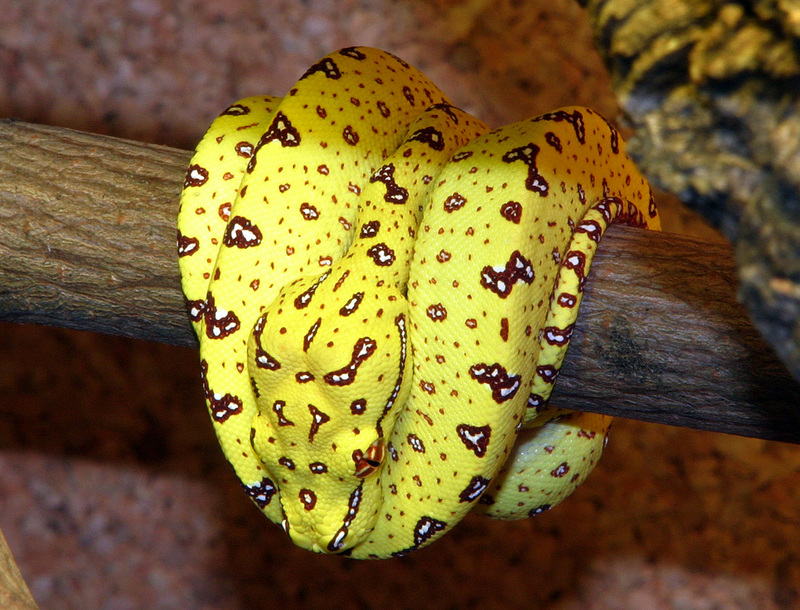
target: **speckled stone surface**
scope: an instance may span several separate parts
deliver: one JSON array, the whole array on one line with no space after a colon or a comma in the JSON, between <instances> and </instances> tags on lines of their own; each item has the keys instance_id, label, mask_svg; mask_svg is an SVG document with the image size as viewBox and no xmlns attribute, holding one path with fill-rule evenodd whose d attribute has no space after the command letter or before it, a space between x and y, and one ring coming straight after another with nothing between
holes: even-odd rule
<instances>
[{"instance_id":1,"label":"speckled stone surface","mask_svg":"<svg viewBox=\"0 0 800 610\"><path fill-rule=\"evenodd\" d=\"M439 542L407 558L363 563L299 551L249 503L219 451L202 400L195 351L62 330L0 324L0 525L32 591L43 608L413 608L800 608L800 447L619 420L615 422L606 456L584 486L564 504L534 519L506 524L472 516ZM379 0L176 2L164 0L5 0L0 3L0 115L190 148L216 113L240 95L283 92L318 56L344 45L363 44L384 47L422 68L459 104L496 126L569 103L587 104L612 117L617 109L583 13L569 0L436 2ZM671 213L672 228L691 226L690 215Z\"/></svg>"},{"instance_id":2,"label":"speckled stone surface","mask_svg":"<svg viewBox=\"0 0 800 610\"><path fill-rule=\"evenodd\" d=\"M721 230L735 245L739 297L761 333L796 379L800 379L800 142L800 3L781 0L755 0L739 2L708 0L584 0L610 69L619 100L637 130L627 149L651 180L676 194Z\"/></svg>"}]
</instances>

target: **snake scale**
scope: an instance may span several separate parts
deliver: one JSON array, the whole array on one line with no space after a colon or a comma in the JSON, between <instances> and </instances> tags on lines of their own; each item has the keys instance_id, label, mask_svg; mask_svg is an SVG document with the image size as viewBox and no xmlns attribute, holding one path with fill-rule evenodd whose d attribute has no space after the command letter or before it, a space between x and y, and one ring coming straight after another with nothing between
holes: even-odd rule
<instances>
[{"instance_id":1,"label":"snake scale","mask_svg":"<svg viewBox=\"0 0 800 610\"><path fill-rule=\"evenodd\" d=\"M512 520L540 513L567 497L595 466L604 448L610 417L549 407L548 400L571 336L593 254L606 227L616 222L658 230L659 220L648 185L624 151L624 143L610 123L588 108L565 108L492 131L479 120L458 109L423 75L392 54L359 46L334 52L310 67L285 97L250 97L233 104L214 121L193 156L181 197L178 225L179 264L190 317L199 338L203 392L220 445L248 494L269 519L282 525L296 545L315 551L369 559L400 555L432 542L472 510Z\"/></svg>"}]
</instances>

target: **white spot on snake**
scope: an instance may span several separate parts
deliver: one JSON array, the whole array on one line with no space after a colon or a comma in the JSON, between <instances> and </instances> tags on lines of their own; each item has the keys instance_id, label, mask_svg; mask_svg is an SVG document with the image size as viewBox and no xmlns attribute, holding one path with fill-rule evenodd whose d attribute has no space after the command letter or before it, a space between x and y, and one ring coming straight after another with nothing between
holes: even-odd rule
<instances>
[{"instance_id":1,"label":"white spot on snake","mask_svg":"<svg viewBox=\"0 0 800 610\"><path fill-rule=\"evenodd\" d=\"M410 433L407 438L409 444L414 451L420 453L425 453L425 448L423 442L416 434Z\"/></svg>"},{"instance_id":2,"label":"white spot on snake","mask_svg":"<svg viewBox=\"0 0 800 610\"><path fill-rule=\"evenodd\" d=\"M346 537L348 532L344 529L340 529L332 540L331 545L333 548L338 549L343 545L343 542Z\"/></svg>"},{"instance_id":3,"label":"white spot on snake","mask_svg":"<svg viewBox=\"0 0 800 610\"><path fill-rule=\"evenodd\" d=\"M272 359L265 355L261 355L256 358L257 362L265 368L267 368L271 367L273 362Z\"/></svg>"},{"instance_id":4,"label":"white spot on snake","mask_svg":"<svg viewBox=\"0 0 800 610\"><path fill-rule=\"evenodd\" d=\"M500 389L500 393L503 398L509 397L509 395L513 396L516 392L520 384L519 380L516 380L511 387L505 388L505 387Z\"/></svg>"},{"instance_id":5,"label":"white spot on snake","mask_svg":"<svg viewBox=\"0 0 800 610\"><path fill-rule=\"evenodd\" d=\"M481 432L474 433L466 432L463 435L464 438L471 443L477 445L479 441L480 441L486 436Z\"/></svg>"}]
</instances>

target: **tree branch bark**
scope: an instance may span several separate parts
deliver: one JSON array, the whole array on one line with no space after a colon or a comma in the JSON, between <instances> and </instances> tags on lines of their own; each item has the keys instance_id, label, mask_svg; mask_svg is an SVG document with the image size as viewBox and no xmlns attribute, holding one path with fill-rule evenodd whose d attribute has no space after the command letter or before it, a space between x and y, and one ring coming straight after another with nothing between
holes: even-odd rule
<instances>
[{"instance_id":1,"label":"tree branch bark","mask_svg":"<svg viewBox=\"0 0 800 610\"><path fill-rule=\"evenodd\" d=\"M4 537L0 530L0 608L8 610L34 610L38 607L31 594L29 589L22 576Z\"/></svg>"},{"instance_id":2,"label":"tree branch bark","mask_svg":"<svg viewBox=\"0 0 800 610\"><path fill-rule=\"evenodd\" d=\"M0 121L0 320L55 325L187 346L197 345L185 313L175 253L177 202L190 152L10 120ZM678 236L613 227L596 257L576 333L551 401L554 405L667 424L800 443L800 389L758 334L735 297L736 276L731 247Z\"/></svg>"}]
</instances>

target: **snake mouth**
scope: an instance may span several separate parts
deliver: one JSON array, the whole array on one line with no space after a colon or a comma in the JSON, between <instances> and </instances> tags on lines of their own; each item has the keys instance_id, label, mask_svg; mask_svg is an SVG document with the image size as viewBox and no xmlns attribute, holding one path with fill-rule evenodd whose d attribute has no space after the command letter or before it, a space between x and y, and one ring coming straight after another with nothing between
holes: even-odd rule
<instances>
[{"instance_id":1,"label":"snake mouth","mask_svg":"<svg viewBox=\"0 0 800 610\"><path fill-rule=\"evenodd\" d=\"M346 512L340 526L332 533L330 526L337 526L327 521L303 520L293 525L286 514L281 524L284 530L295 545L317 553L326 554L348 554L363 540L363 533L361 527L352 528L353 524L359 514L359 510L363 497L363 480L350 494ZM373 528L369 527L366 531L367 534Z\"/></svg>"},{"instance_id":2,"label":"snake mouth","mask_svg":"<svg viewBox=\"0 0 800 610\"><path fill-rule=\"evenodd\" d=\"M359 509L363 495L363 481L361 481L358 486L351 494L348 504L348 510L342 525L327 545L328 552L333 553L340 553L347 550L345 546L351 525L358 515Z\"/></svg>"}]
</instances>

